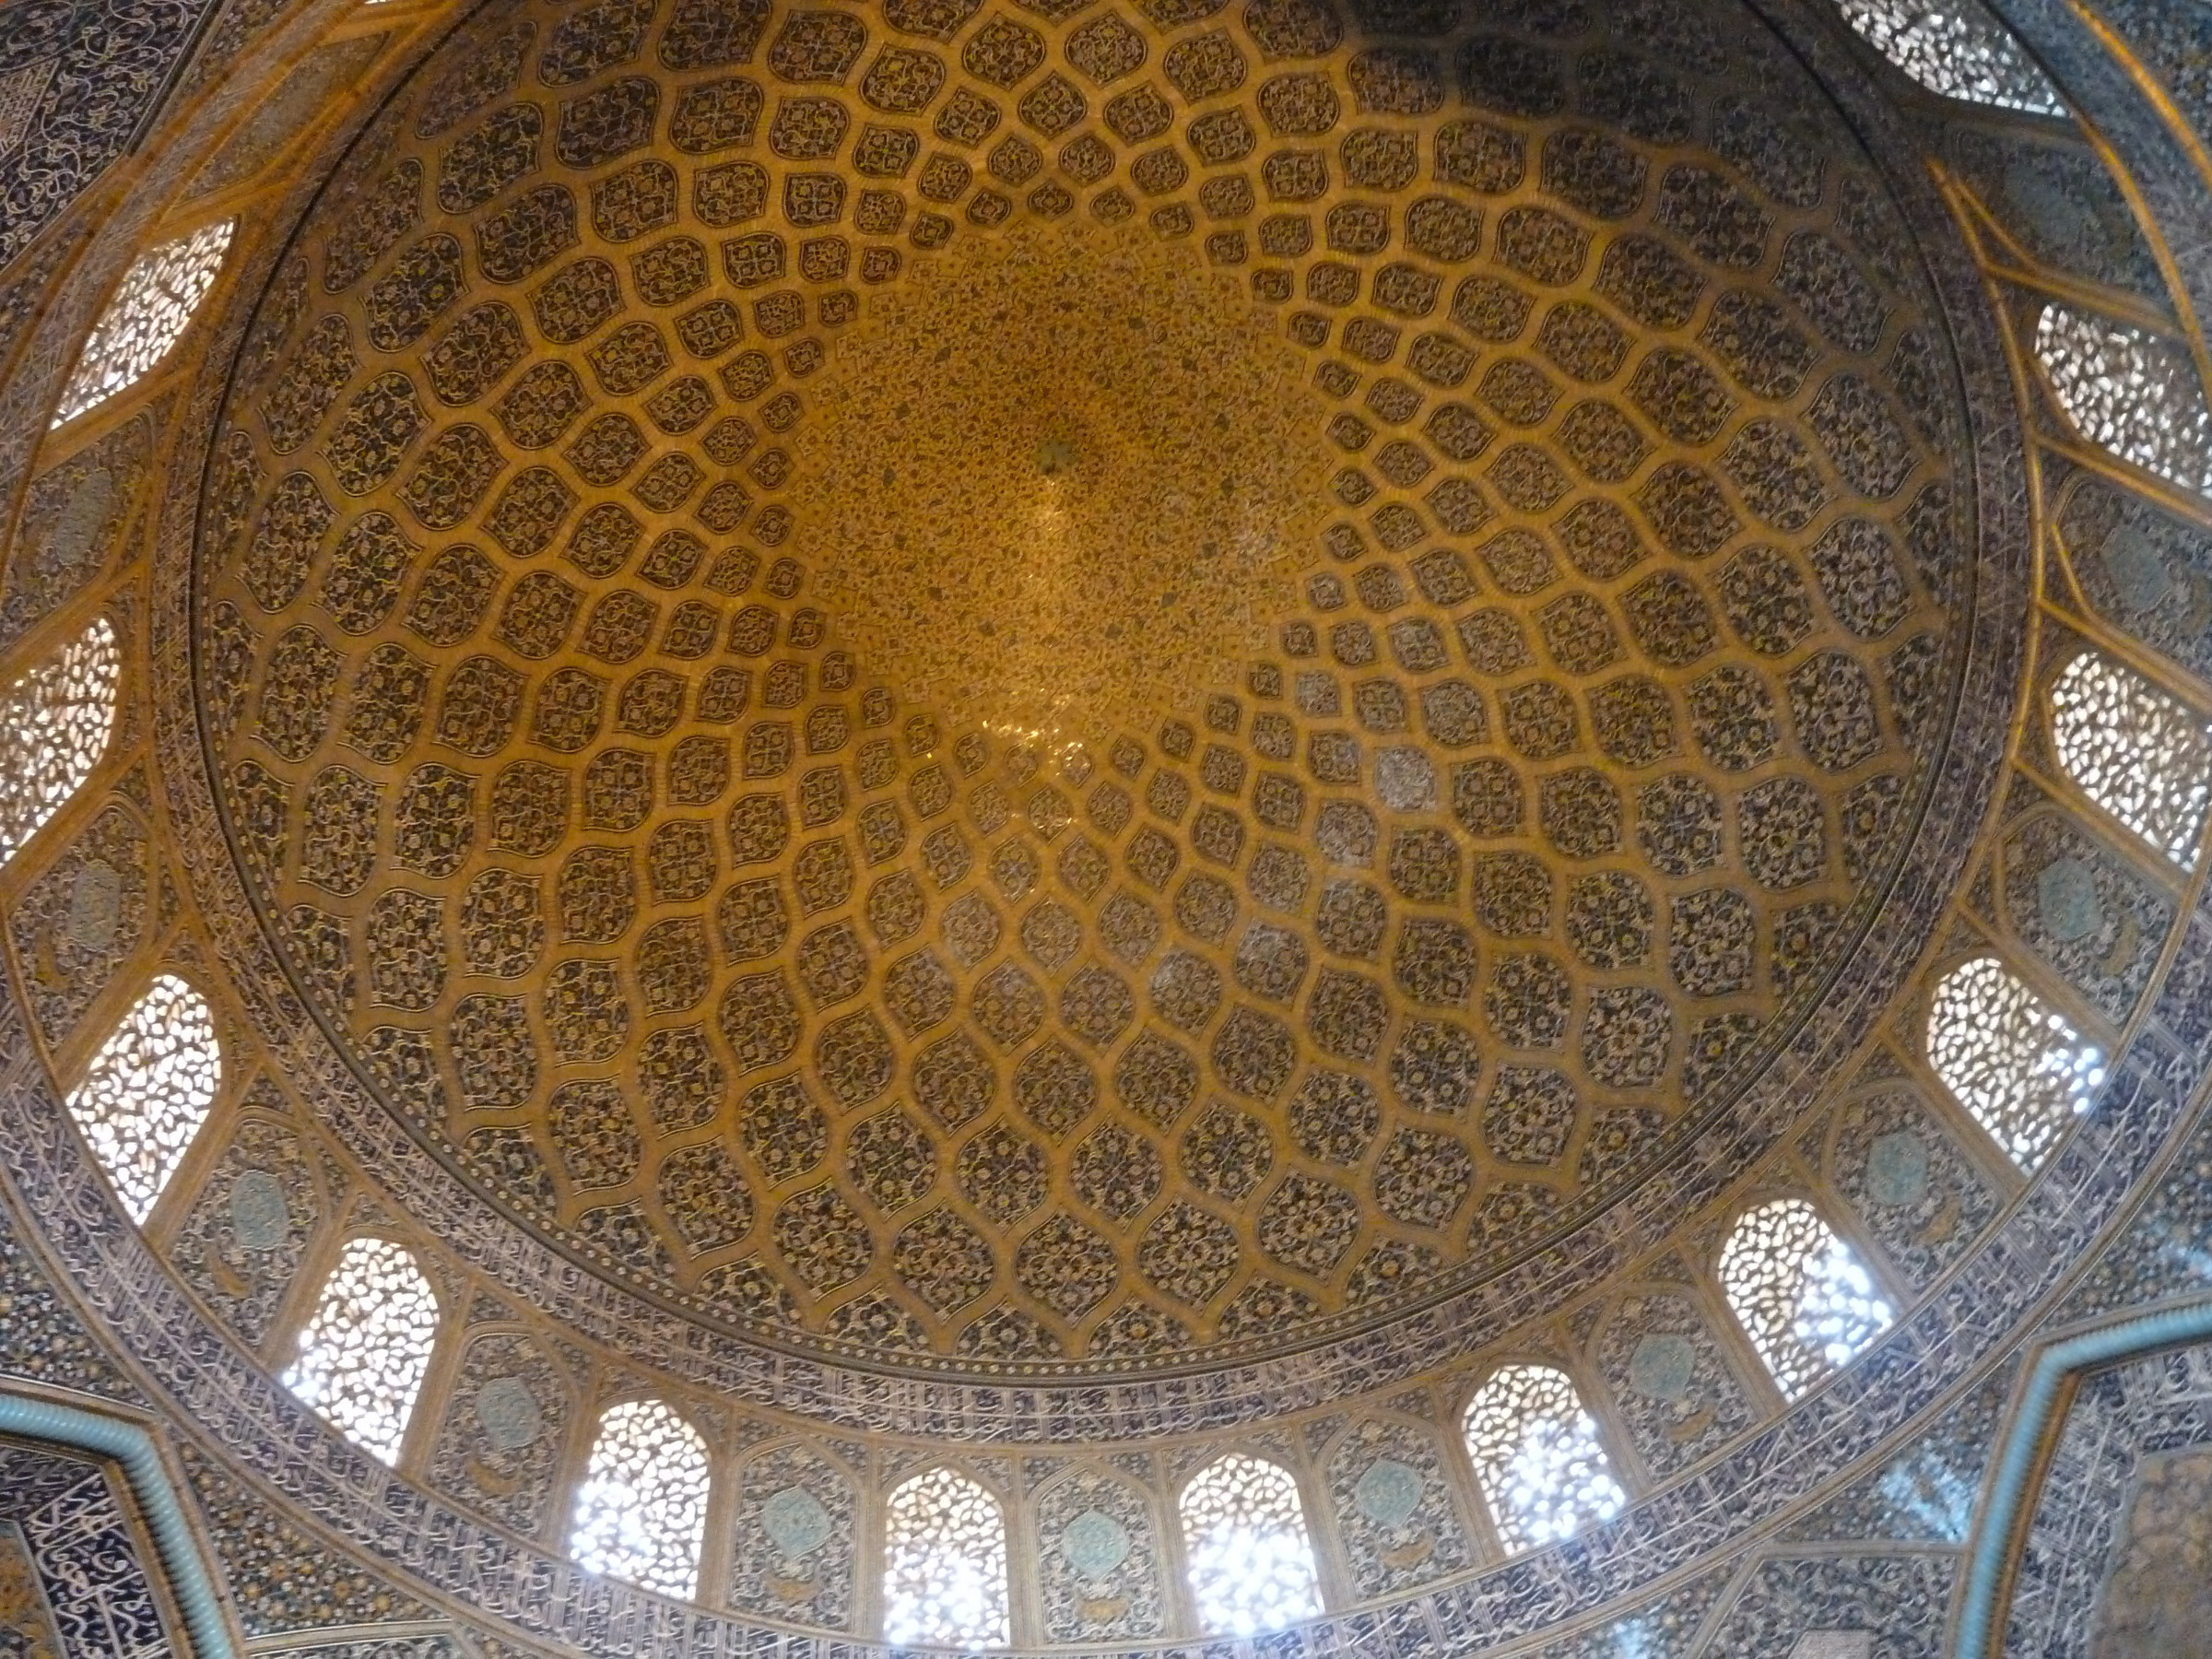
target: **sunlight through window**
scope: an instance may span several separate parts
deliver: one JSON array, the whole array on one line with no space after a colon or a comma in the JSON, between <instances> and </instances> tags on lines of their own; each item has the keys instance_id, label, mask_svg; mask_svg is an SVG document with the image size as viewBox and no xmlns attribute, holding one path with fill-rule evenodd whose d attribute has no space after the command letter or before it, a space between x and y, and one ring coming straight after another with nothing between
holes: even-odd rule
<instances>
[{"instance_id":1,"label":"sunlight through window","mask_svg":"<svg viewBox=\"0 0 2212 1659\"><path fill-rule=\"evenodd\" d=\"M429 1361L439 1317L435 1295L409 1252L386 1239L359 1238L347 1242L300 1337L299 1356L281 1378L286 1386L346 1436L388 1465L396 1463L413 1408Z\"/></svg>"},{"instance_id":2,"label":"sunlight through window","mask_svg":"<svg viewBox=\"0 0 2212 1659\"><path fill-rule=\"evenodd\" d=\"M660 1401L631 1401L612 1406L602 1416L575 1507L570 1551L584 1567L674 1596L689 1599L695 1593L710 1480L707 1449L699 1433L679 1415Z\"/></svg>"},{"instance_id":3,"label":"sunlight through window","mask_svg":"<svg viewBox=\"0 0 2212 1659\"><path fill-rule=\"evenodd\" d=\"M1626 1500L1600 1443L1595 1422L1584 1408L1571 1378L1554 1368L1526 1364L1506 1366L1494 1374L1469 1404L1462 1425L1469 1453L1503 1541L1515 1547L1532 1547L1568 1537L1584 1526L1618 1513Z\"/></svg>"},{"instance_id":4,"label":"sunlight through window","mask_svg":"<svg viewBox=\"0 0 2212 1659\"><path fill-rule=\"evenodd\" d=\"M219 1057L212 1015L201 994L182 980L163 974L139 998L92 1059L86 1076L68 1098L68 1109L134 1220L144 1223L214 1101L219 1078Z\"/></svg>"},{"instance_id":5,"label":"sunlight through window","mask_svg":"<svg viewBox=\"0 0 2212 1659\"><path fill-rule=\"evenodd\" d=\"M1294 1477L1277 1464L1245 1454L1230 1454L1199 1472L1184 1488L1179 1508L1187 1547L1189 1578L1203 1630L1212 1634L1251 1635L1317 1615L1322 1610L1316 1569Z\"/></svg>"},{"instance_id":6,"label":"sunlight through window","mask_svg":"<svg viewBox=\"0 0 2212 1659\"><path fill-rule=\"evenodd\" d=\"M211 288L233 237L233 222L226 219L147 251L132 265L88 337L52 422L57 427L122 392L157 366L171 349Z\"/></svg>"},{"instance_id":7,"label":"sunlight through window","mask_svg":"<svg viewBox=\"0 0 2212 1659\"><path fill-rule=\"evenodd\" d=\"M1871 1275L1807 1201L1783 1198L1758 1206L1740 1218L1722 1251L1719 1271L1725 1298L1784 1394L1794 1399L1847 1362L1893 1322L1892 1310L1877 1292Z\"/></svg>"},{"instance_id":8,"label":"sunlight through window","mask_svg":"<svg viewBox=\"0 0 2212 1659\"><path fill-rule=\"evenodd\" d=\"M997 1500L979 1485L949 1469L939 1468L911 1479L892 1493L888 1505L884 1592L886 1640L895 1644L968 1648L1004 1645L1008 1640L1007 1554L1004 1519Z\"/></svg>"}]
</instances>

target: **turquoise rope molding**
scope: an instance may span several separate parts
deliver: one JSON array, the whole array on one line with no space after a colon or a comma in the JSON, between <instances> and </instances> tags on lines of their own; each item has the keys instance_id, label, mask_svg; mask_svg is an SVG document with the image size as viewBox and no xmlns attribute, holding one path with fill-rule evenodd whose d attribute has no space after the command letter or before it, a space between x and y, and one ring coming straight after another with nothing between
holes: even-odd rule
<instances>
[{"instance_id":1,"label":"turquoise rope molding","mask_svg":"<svg viewBox=\"0 0 2212 1659\"><path fill-rule=\"evenodd\" d=\"M2064 1386L2072 1376L2182 1343L2212 1336L2212 1301L2132 1318L2061 1342L2042 1350L2032 1366L2020 1406L2002 1452L1980 1536L1973 1549L1953 1649L1954 1659L1993 1659L1991 1645L2001 1610L1996 1604L2023 1505L2031 1498L2030 1481Z\"/></svg>"},{"instance_id":2,"label":"turquoise rope molding","mask_svg":"<svg viewBox=\"0 0 2212 1659\"><path fill-rule=\"evenodd\" d=\"M214 1588L182 1506L149 1434L128 1421L43 1400L0 1393L0 1431L69 1446L112 1458L123 1468L129 1488L147 1524L160 1565L185 1622L195 1659L239 1659Z\"/></svg>"}]
</instances>

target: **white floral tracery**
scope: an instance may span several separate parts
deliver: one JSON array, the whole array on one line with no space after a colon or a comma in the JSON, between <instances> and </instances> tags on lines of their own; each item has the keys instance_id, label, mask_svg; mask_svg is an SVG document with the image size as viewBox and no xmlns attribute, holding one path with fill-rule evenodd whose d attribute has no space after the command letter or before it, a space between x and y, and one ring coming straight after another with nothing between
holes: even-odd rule
<instances>
[{"instance_id":1,"label":"white floral tracery","mask_svg":"<svg viewBox=\"0 0 2212 1659\"><path fill-rule=\"evenodd\" d=\"M211 1010L203 997L184 981L166 974L157 977L93 1057L85 1077L68 1097L67 1107L133 1220L144 1223L214 1101L219 1080L219 1053Z\"/></svg>"},{"instance_id":2,"label":"white floral tracery","mask_svg":"<svg viewBox=\"0 0 2212 1659\"><path fill-rule=\"evenodd\" d=\"M2036 1169L2074 1116L2085 1111L2104 1077L2103 1055L1995 958L1981 956L1958 966L1940 982L1931 1001L1926 1040L1928 1059L1951 1092L2024 1171Z\"/></svg>"},{"instance_id":3,"label":"white floral tracery","mask_svg":"<svg viewBox=\"0 0 2212 1659\"><path fill-rule=\"evenodd\" d=\"M1184 1486L1178 1507L1187 1551L1189 1579L1202 1630L1209 1634L1248 1635L1279 1628L1322 1612L1316 1565L1295 1479L1288 1471L1269 1460L1230 1453L1202 1470Z\"/></svg>"},{"instance_id":4,"label":"white floral tracery","mask_svg":"<svg viewBox=\"0 0 2212 1659\"><path fill-rule=\"evenodd\" d=\"M885 1637L893 1645L922 1645L968 1649L1004 1645L1009 1641L1006 1535L1001 1505L985 1488L952 1469L939 1467L912 1478L893 1491L888 1504L884 1587Z\"/></svg>"},{"instance_id":5,"label":"white floral tracery","mask_svg":"<svg viewBox=\"0 0 2212 1659\"><path fill-rule=\"evenodd\" d=\"M2070 777L2098 804L2185 869L2194 865L2212 789L2212 734L2204 719L2136 674L2097 653L2085 652L2067 665L2051 692L2053 739L2059 761Z\"/></svg>"},{"instance_id":6,"label":"white floral tracery","mask_svg":"<svg viewBox=\"0 0 2212 1659\"><path fill-rule=\"evenodd\" d=\"M2199 493L2212 493L2212 417L2195 365L2183 345L2127 324L2053 302L2046 304L2036 325L2035 349L2061 406L2081 435L2124 460Z\"/></svg>"},{"instance_id":7,"label":"white floral tracery","mask_svg":"<svg viewBox=\"0 0 2212 1659\"><path fill-rule=\"evenodd\" d=\"M114 722L121 662L119 645L109 620L100 617L59 650L24 674L0 695L0 864L5 864L49 820L82 784L107 748Z\"/></svg>"},{"instance_id":8,"label":"white floral tracery","mask_svg":"<svg viewBox=\"0 0 2212 1659\"><path fill-rule=\"evenodd\" d=\"M1475 1395L1462 1418L1465 1441L1503 1542L1514 1548L1533 1547L1569 1537L1587 1524L1612 1517L1625 1505L1625 1494L1614 1477L1593 1420L1568 1375L1553 1368L1528 1363L1501 1367Z\"/></svg>"},{"instance_id":9,"label":"white floral tracery","mask_svg":"<svg viewBox=\"0 0 2212 1659\"><path fill-rule=\"evenodd\" d=\"M1848 1361L1893 1322L1893 1311L1878 1294L1867 1270L1807 1201L1793 1198L1770 1201L1746 1213L1736 1223L1720 1253L1719 1275L1726 1300L1785 1395L1794 1399Z\"/></svg>"},{"instance_id":10,"label":"white floral tracery","mask_svg":"<svg viewBox=\"0 0 2212 1659\"><path fill-rule=\"evenodd\" d=\"M2044 114L2062 115L2067 112L2053 86L2006 28L1973 0L1954 0L1934 7L1920 0L1839 0L1841 11L1853 29L1916 82L1939 95Z\"/></svg>"},{"instance_id":11,"label":"white floral tracery","mask_svg":"<svg viewBox=\"0 0 2212 1659\"><path fill-rule=\"evenodd\" d=\"M56 428L127 388L162 360L177 341L213 284L232 239L234 223L228 219L206 226L141 254L131 265L87 339L52 422Z\"/></svg>"},{"instance_id":12,"label":"white floral tracery","mask_svg":"<svg viewBox=\"0 0 2212 1659\"><path fill-rule=\"evenodd\" d=\"M300 1336L299 1356L280 1378L287 1387L349 1439L388 1465L396 1464L406 1430L430 1359L439 1312L433 1291L409 1252L386 1239L357 1238L347 1243Z\"/></svg>"},{"instance_id":13,"label":"white floral tracery","mask_svg":"<svg viewBox=\"0 0 2212 1659\"><path fill-rule=\"evenodd\" d=\"M660 1401L631 1401L615 1405L603 1413L575 1506L570 1543L571 1555L584 1567L672 1596L689 1598L696 1593L700 1550L704 1532L710 1477L707 1447L695 1428Z\"/></svg>"}]
</instances>

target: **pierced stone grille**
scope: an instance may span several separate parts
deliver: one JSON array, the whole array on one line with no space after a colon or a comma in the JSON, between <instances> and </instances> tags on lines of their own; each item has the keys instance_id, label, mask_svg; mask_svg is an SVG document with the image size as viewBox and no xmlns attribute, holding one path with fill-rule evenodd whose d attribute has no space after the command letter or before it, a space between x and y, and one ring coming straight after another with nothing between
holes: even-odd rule
<instances>
[{"instance_id":1,"label":"pierced stone grille","mask_svg":"<svg viewBox=\"0 0 2212 1659\"><path fill-rule=\"evenodd\" d=\"M157 978L95 1054L84 1078L67 1098L70 1112L135 1221L145 1222L215 1099L219 1080L219 1056L211 1010L198 993L180 979L165 974Z\"/></svg>"},{"instance_id":2,"label":"pierced stone grille","mask_svg":"<svg viewBox=\"0 0 2212 1659\"><path fill-rule=\"evenodd\" d=\"M1892 1323L1892 1309L1877 1292L1870 1274L1808 1202L1798 1199L1771 1200L1747 1213L1735 1225L1721 1253L1719 1274L1726 1299L1783 1393L1793 1400L1849 1360Z\"/></svg>"},{"instance_id":3,"label":"pierced stone grille","mask_svg":"<svg viewBox=\"0 0 2212 1659\"><path fill-rule=\"evenodd\" d=\"M2103 1055L1994 957L1983 957L1959 965L1938 984L1930 1007L1926 1042L1930 1061L1954 1096L2025 1171L2037 1168L2074 1116L2085 1111L2104 1077Z\"/></svg>"},{"instance_id":4,"label":"pierced stone grille","mask_svg":"<svg viewBox=\"0 0 2212 1659\"><path fill-rule=\"evenodd\" d=\"M1555 1368L1512 1364L1498 1371L1473 1397L1462 1420L1465 1441L1502 1541L1514 1547L1533 1547L1571 1536L1584 1526L1618 1513L1627 1501L1598 1438L1596 1424L1583 1405L1571 1379Z\"/></svg>"},{"instance_id":5,"label":"pierced stone grille","mask_svg":"<svg viewBox=\"0 0 2212 1659\"><path fill-rule=\"evenodd\" d=\"M0 694L0 864L5 864L53 817L85 781L106 748L113 726L121 661L113 627L102 617L53 655L32 668Z\"/></svg>"},{"instance_id":6,"label":"pierced stone grille","mask_svg":"<svg viewBox=\"0 0 2212 1659\"><path fill-rule=\"evenodd\" d=\"M576 1498L569 1551L583 1566L681 1599L695 1594L710 1480L707 1449L696 1429L659 1400L618 1403L602 1414L582 1484Z\"/></svg>"},{"instance_id":7,"label":"pierced stone grille","mask_svg":"<svg viewBox=\"0 0 2212 1659\"><path fill-rule=\"evenodd\" d=\"M1945 96L2043 114L2065 116L2067 109L2046 76L1998 19L1974 0L1952 0L1934 7L1909 0L1839 0L1840 7L1852 27L1923 87Z\"/></svg>"},{"instance_id":8,"label":"pierced stone grille","mask_svg":"<svg viewBox=\"0 0 2212 1659\"><path fill-rule=\"evenodd\" d=\"M147 251L132 265L89 335L52 420L57 427L123 391L159 363L173 347L215 281L234 233L233 221L224 219Z\"/></svg>"},{"instance_id":9,"label":"pierced stone grille","mask_svg":"<svg viewBox=\"0 0 2212 1659\"><path fill-rule=\"evenodd\" d=\"M1007 1558L1005 1521L998 1501L981 1486L952 1470L938 1467L898 1487L888 1500L883 1589L885 1638L892 1644L967 1648L1005 1644L1008 1640Z\"/></svg>"},{"instance_id":10,"label":"pierced stone grille","mask_svg":"<svg viewBox=\"0 0 2212 1659\"><path fill-rule=\"evenodd\" d=\"M2064 669L2051 693L2053 744L2062 766L2092 799L2183 868L2194 866L2212 792L2212 731L2205 718L2133 672L2097 653L2085 652Z\"/></svg>"},{"instance_id":11,"label":"pierced stone grille","mask_svg":"<svg viewBox=\"0 0 2212 1659\"><path fill-rule=\"evenodd\" d=\"M2062 407L2081 435L2123 459L2194 491L2212 494L2212 416L2194 360L2182 342L2053 302L2046 305L2037 324L2034 347Z\"/></svg>"},{"instance_id":12,"label":"pierced stone grille","mask_svg":"<svg viewBox=\"0 0 2212 1659\"><path fill-rule=\"evenodd\" d=\"M1191 1478L1179 1500L1189 1581L1201 1629L1208 1633L1244 1636L1280 1628L1322 1611L1316 1567L1296 1481L1288 1471L1270 1461L1234 1453L1218 1460Z\"/></svg>"},{"instance_id":13,"label":"pierced stone grille","mask_svg":"<svg viewBox=\"0 0 2212 1659\"><path fill-rule=\"evenodd\" d=\"M293 1393L363 1449L388 1465L396 1463L416 1399L429 1365L438 1323L438 1300L409 1251L391 1241L363 1237L347 1242L300 1339L300 1353L280 1379Z\"/></svg>"}]
</instances>

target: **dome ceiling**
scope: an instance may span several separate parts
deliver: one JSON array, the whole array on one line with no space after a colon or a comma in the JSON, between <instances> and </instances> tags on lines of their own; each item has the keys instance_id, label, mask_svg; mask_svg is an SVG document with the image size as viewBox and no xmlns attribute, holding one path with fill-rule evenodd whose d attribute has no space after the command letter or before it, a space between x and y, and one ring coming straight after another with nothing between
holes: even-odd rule
<instances>
[{"instance_id":1,"label":"dome ceiling","mask_svg":"<svg viewBox=\"0 0 2212 1659\"><path fill-rule=\"evenodd\" d=\"M226 417L223 495L201 553L199 695L238 859L302 992L399 1112L529 1224L606 1272L771 1340L900 1364L1140 1366L1314 1342L1465 1286L1631 1188L1745 1082L1843 964L1896 867L1949 716L1959 625L1913 552L1956 539L1942 433L1964 430L1903 229L1839 117L1748 12L1729 33L1665 5L1502 6L1477 30L1411 44L1419 7L1350 32L1293 0L996 7L900 0L875 13L608 1L509 8L453 39L354 148L265 298Z\"/></svg>"}]
</instances>

